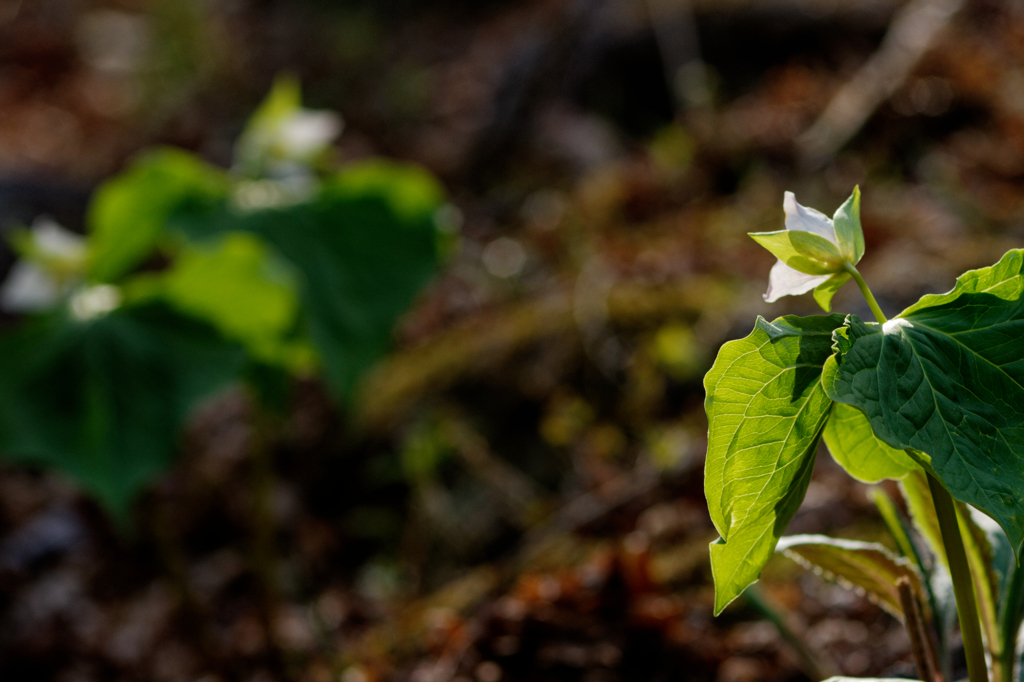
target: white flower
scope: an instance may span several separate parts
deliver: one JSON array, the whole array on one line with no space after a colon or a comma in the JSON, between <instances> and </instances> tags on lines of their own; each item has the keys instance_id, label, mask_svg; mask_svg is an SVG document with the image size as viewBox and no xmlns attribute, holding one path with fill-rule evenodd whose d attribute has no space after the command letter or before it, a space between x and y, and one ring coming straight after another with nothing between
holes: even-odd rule
<instances>
[{"instance_id":1,"label":"white flower","mask_svg":"<svg viewBox=\"0 0 1024 682\"><path fill-rule=\"evenodd\" d=\"M851 277L850 268L858 262L864 253L864 244L859 214L860 195L859 188L855 188L848 200L836 212L833 219L812 208L800 205L792 192L784 192L785 230L765 233L751 233L751 237L779 258L771 270L768 289L764 296L765 301L773 302L786 295L799 295L815 289L815 299L828 312L833 294Z\"/></svg>"},{"instance_id":2,"label":"white flower","mask_svg":"<svg viewBox=\"0 0 1024 682\"><path fill-rule=\"evenodd\" d=\"M311 158L325 150L342 131L342 118L333 112L301 109L279 123L277 134L277 143L281 154L284 158L303 160Z\"/></svg>"},{"instance_id":3,"label":"white flower","mask_svg":"<svg viewBox=\"0 0 1024 682\"><path fill-rule=\"evenodd\" d=\"M41 217L34 222L26 237L19 245L23 256L12 268L0 289L0 308L10 312L27 312L41 310L52 307L63 297L69 294L82 277L86 255L85 239L80 235L70 232L49 218Z\"/></svg>"},{"instance_id":4,"label":"white flower","mask_svg":"<svg viewBox=\"0 0 1024 682\"><path fill-rule=\"evenodd\" d=\"M26 260L20 260L14 264L0 290L0 308L8 312L16 313L36 311L52 307L61 297L62 292L55 278L51 276L39 266Z\"/></svg>"},{"instance_id":5,"label":"white flower","mask_svg":"<svg viewBox=\"0 0 1024 682\"><path fill-rule=\"evenodd\" d=\"M343 119L335 112L307 109L302 106L299 84L294 78L279 77L267 97L253 115L236 144L236 168L250 178L268 178L279 179L311 173L308 167L324 154L343 130Z\"/></svg>"},{"instance_id":6,"label":"white flower","mask_svg":"<svg viewBox=\"0 0 1024 682\"><path fill-rule=\"evenodd\" d=\"M790 267L780 259L772 268L769 279L769 286L763 298L768 302L774 302L783 296L804 294L828 280L832 274L814 275L806 274ZM827 239L838 247L833 221L817 210L800 205L796 200L793 192L787 191L784 195L785 227L789 230L811 232Z\"/></svg>"}]
</instances>

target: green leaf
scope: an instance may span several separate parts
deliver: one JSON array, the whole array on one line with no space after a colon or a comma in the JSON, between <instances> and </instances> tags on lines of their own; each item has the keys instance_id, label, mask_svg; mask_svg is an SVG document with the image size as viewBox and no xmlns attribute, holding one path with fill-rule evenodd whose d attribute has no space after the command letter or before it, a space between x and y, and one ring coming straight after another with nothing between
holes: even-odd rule
<instances>
[{"instance_id":1,"label":"green leaf","mask_svg":"<svg viewBox=\"0 0 1024 682\"><path fill-rule=\"evenodd\" d=\"M823 535L797 535L780 538L777 549L804 566L822 572L827 579L847 584L868 594L870 598L899 619L904 619L896 581L906 576L925 613L926 621L930 619L927 596L919 574L909 559L896 557L881 544L831 538Z\"/></svg>"},{"instance_id":2,"label":"green leaf","mask_svg":"<svg viewBox=\"0 0 1024 682\"><path fill-rule=\"evenodd\" d=\"M181 150L164 148L147 152L136 160L126 171L103 184L94 195L87 214L89 253L88 276L95 281L108 282L115 280L136 266L152 253L172 212L183 205L202 205L226 197L230 183L224 172Z\"/></svg>"},{"instance_id":3,"label":"green leaf","mask_svg":"<svg viewBox=\"0 0 1024 682\"><path fill-rule=\"evenodd\" d=\"M186 245L169 268L159 273L141 275L125 284L127 300L160 298L185 314L208 322L228 338L242 343L254 359L269 364L298 370L310 366L312 350L294 335L298 314L297 277L255 236L244 233L230 233L211 244Z\"/></svg>"},{"instance_id":4,"label":"green leaf","mask_svg":"<svg viewBox=\"0 0 1024 682\"><path fill-rule=\"evenodd\" d=\"M802 501L813 465L815 451L831 405L820 385L821 366L831 352L831 333L843 320L839 315L800 318L788 315L769 323L759 317L751 336L724 344L705 380L706 396L705 407L709 421L708 453L705 468L705 488L710 514L723 539L711 545L711 559L716 588L716 614L758 578L775 545Z\"/></svg>"},{"instance_id":5,"label":"green leaf","mask_svg":"<svg viewBox=\"0 0 1024 682\"><path fill-rule=\"evenodd\" d=\"M235 231L257 234L299 273L303 322L324 366L327 380L337 396L348 400L360 375L389 348L396 319L409 308L434 271L437 261L437 236L433 216L443 197L437 182L421 170L384 162L366 162L352 167L326 186L317 198L305 204L240 213L226 206L217 211L179 215L175 224L187 234L200 239Z\"/></svg>"},{"instance_id":6,"label":"green leaf","mask_svg":"<svg viewBox=\"0 0 1024 682\"><path fill-rule=\"evenodd\" d=\"M851 279L851 275L844 271L835 274L823 283L817 286L813 291L814 299L825 312L831 312L831 301L836 292L848 281Z\"/></svg>"},{"instance_id":7,"label":"green leaf","mask_svg":"<svg viewBox=\"0 0 1024 682\"><path fill-rule=\"evenodd\" d=\"M890 447L924 452L928 466L957 499L976 506L1001 524L1019 556L1024 537L1024 317L1024 252L1009 251L997 265L963 274L950 294L926 297L883 326L865 324L851 315L842 333L836 333L838 365L833 381L824 382L833 400L858 407L867 415L875 434Z\"/></svg>"},{"instance_id":8,"label":"green leaf","mask_svg":"<svg viewBox=\"0 0 1024 682\"><path fill-rule=\"evenodd\" d=\"M135 492L169 467L175 453L178 434L186 415L196 401L235 380L245 358L238 347L225 343L212 329L157 306L122 309L84 323L62 316L41 317L0 338L0 353L6 360L0 367L0 451L9 460L53 466L74 479L123 521Z\"/></svg>"},{"instance_id":9,"label":"green leaf","mask_svg":"<svg viewBox=\"0 0 1024 682\"><path fill-rule=\"evenodd\" d=\"M826 425L823 438L832 456L851 476L865 483L876 483L885 479L899 480L918 465L904 451L891 448L875 436L867 419L861 411L849 405L836 404Z\"/></svg>"},{"instance_id":10,"label":"green leaf","mask_svg":"<svg viewBox=\"0 0 1024 682\"><path fill-rule=\"evenodd\" d=\"M748 235L787 265L805 274L814 275L826 275L842 271L842 257L837 246L825 238L815 233L797 230L781 230L772 232L750 233Z\"/></svg>"},{"instance_id":11,"label":"green leaf","mask_svg":"<svg viewBox=\"0 0 1024 682\"><path fill-rule=\"evenodd\" d=\"M865 251L865 245L860 217L860 192L859 187L855 187L850 197L836 211L833 218L833 224L837 239L839 250L843 257L855 265L859 262Z\"/></svg>"}]
</instances>

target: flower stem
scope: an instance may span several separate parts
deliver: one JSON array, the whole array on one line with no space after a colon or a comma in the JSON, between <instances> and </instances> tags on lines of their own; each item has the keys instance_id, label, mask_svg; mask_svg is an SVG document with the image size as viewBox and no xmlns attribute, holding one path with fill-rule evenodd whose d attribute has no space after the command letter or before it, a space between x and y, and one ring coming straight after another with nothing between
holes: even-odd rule
<instances>
[{"instance_id":1,"label":"flower stem","mask_svg":"<svg viewBox=\"0 0 1024 682\"><path fill-rule=\"evenodd\" d=\"M927 477L938 519L942 538L953 583L958 615L970 682L988 682L985 654L976 600L970 571L958 522L956 509L951 495L939 481L929 473Z\"/></svg>"},{"instance_id":2,"label":"flower stem","mask_svg":"<svg viewBox=\"0 0 1024 682\"><path fill-rule=\"evenodd\" d=\"M876 319L880 324L884 324L887 320L873 295L862 276L853 264L848 261L844 263L844 268L854 279L861 291Z\"/></svg>"},{"instance_id":3,"label":"flower stem","mask_svg":"<svg viewBox=\"0 0 1024 682\"><path fill-rule=\"evenodd\" d=\"M959 526L956 507L950 493L930 472L927 476L951 575L970 682L989 682L978 609L973 582ZM853 264L846 262L844 267L854 279L879 323L884 324L887 320L862 276Z\"/></svg>"}]
</instances>

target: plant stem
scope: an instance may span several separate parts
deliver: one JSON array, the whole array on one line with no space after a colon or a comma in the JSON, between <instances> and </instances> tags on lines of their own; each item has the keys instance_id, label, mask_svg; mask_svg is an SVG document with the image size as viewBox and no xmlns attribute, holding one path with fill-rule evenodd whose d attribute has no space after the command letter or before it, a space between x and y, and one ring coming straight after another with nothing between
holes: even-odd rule
<instances>
[{"instance_id":1,"label":"plant stem","mask_svg":"<svg viewBox=\"0 0 1024 682\"><path fill-rule=\"evenodd\" d=\"M852 263L844 262L844 268L854 279L861 291L876 319L880 324L884 324L887 320L873 295L862 276Z\"/></svg>"},{"instance_id":2,"label":"plant stem","mask_svg":"<svg viewBox=\"0 0 1024 682\"><path fill-rule=\"evenodd\" d=\"M943 485L930 472L927 476L937 516L950 572L952 578L959 622L967 661L968 675L970 682L988 682L984 647L973 583L960 530L953 498Z\"/></svg>"},{"instance_id":3,"label":"plant stem","mask_svg":"<svg viewBox=\"0 0 1024 682\"><path fill-rule=\"evenodd\" d=\"M962 538L955 504L950 493L931 473L926 473L937 516L953 585L961 634L964 646L970 682L989 682L978 609L973 582ZM843 265L854 279L879 323L884 324L887 320L866 283L854 265L848 262Z\"/></svg>"}]
</instances>

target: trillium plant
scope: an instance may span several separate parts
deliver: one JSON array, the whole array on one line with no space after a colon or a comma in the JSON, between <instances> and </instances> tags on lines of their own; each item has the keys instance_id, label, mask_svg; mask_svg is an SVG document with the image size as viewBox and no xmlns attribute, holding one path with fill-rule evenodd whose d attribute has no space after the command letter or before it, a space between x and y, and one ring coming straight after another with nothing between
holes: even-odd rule
<instances>
[{"instance_id":1,"label":"trillium plant","mask_svg":"<svg viewBox=\"0 0 1024 682\"><path fill-rule=\"evenodd\" d=\"M1024 610L1024 572L1017 569L1024 537L1024 250L1010 250L996 265L964 273L948 294L928 295L893 318L887 320L856 266L866 251L860 220L860 194L858 188L831 218L798 204L792 192L785 195L785 230L750 235L779 259L772 270L766 300L811 292L827 314L836 291L851 278L860 288L876 320L867 322L856 315L785 316L769 322L759 317L750 336L724 344L705 381L709 434L704 484L710 515L721 537L710 546L716 615L754 583L775 550L867 594L906 624L921 680L952 680L952 622L958 619L970 682L1016 680L1018 632ZM870 483L897 479L913 524L907 523L897 505L878 488L872 492L898 552L879 544L837 540L823 536L782 536L806 494L819 444L823 438L834 459L856 479Z\"/></svg>"}]
</instances>

